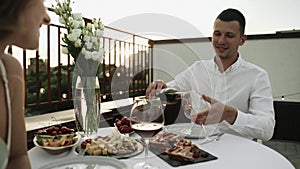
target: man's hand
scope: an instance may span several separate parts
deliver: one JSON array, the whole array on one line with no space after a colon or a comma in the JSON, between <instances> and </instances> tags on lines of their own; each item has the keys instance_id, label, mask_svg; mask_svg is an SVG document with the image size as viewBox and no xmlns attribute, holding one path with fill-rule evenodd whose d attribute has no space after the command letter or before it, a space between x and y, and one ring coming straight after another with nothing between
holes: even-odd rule
<instances>
[{"instance_id":1,"label":"man's hand","mask_svg":"<svg viewBox=\"0 0 300 169\"><path fill-rule=\"evenodd\" d=\"M157 80L153 82L149 84L149 85L146 91L146 96L147 98L151 98L151 96L158 96L161 90L161 89L166 88L167 88L167 86L163 80Z\"/></svg>"},{"instance_id":2,"label":"man's hand","mask_svg":"<svg viewBox=\"0 0 300 169\"><path fill-rule=\"evenodd\" d=\"M211 107L209 109L199 113L192 119L195 123L200 124L213 124L221 122L224 120L233 125L237 117L237 110L216 100L209 97L205 95L202 95L203 99L210 103L211 105Z\"/></svg>"}]
</instances>

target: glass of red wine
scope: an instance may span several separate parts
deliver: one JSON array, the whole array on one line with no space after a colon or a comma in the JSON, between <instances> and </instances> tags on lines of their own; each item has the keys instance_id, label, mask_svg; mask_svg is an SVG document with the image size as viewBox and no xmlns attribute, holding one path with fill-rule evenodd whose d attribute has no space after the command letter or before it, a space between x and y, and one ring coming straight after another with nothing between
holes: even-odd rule
<instances>
[{"instance_id":1,"label":"glass of red wine","mask_svg":"<svg viewBox=\"0 0 300 169\"><path fill-rule=\"evenodd\" d=\"M157 169L158 167L152 164L147 161L148 154L149 138L161 131L164 125L165 118L164 117L164 109L162 104L159 98L155 97L154 99L153 97L148 99L145 97L135 98L130 114L130 119L131 125L135 132L141 136L145 144L145 161L143 162L138 163L132 168L137 169Z\"/></svg>"}]
</instances>

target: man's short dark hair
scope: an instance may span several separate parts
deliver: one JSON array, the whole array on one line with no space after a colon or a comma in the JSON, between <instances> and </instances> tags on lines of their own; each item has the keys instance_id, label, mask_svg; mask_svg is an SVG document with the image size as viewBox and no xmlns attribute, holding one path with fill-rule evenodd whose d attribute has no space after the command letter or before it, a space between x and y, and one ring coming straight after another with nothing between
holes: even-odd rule
<instances>
[{"instance_id":1,"label":"man's short dark hair","mask_svg":"<svg viewBox=\"0 0 300 169\"><path fill-rule=\"evenodd\" d=\"M246 23L244 15L239 11L235 9L234 9L231 8L227 9L223 11L218 15L216 19L220 19L222 21L238 21L240 26L240 31L241 35L243 35L245 30L245 25Z\"/></svg>"}]
</instances>

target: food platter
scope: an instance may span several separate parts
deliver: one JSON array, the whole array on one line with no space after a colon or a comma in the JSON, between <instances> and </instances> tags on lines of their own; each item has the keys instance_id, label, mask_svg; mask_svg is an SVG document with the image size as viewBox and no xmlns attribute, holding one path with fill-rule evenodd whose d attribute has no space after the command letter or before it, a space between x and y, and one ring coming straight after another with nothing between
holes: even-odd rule
<instances>
[{"instance_id":1,"label":"food platter","mask_svg":"<svg viewBox=\"0 0 300 169\"><path fill-rule=\"evenodd\" d=\"M117 132L115 132L110 135L104 137L100 136L94 139L87 139L82 141L81 144L76 147L75 150L78 154L78 155L87 156L106 156L113 157L119 159L123 159L132 157L137 155L143 152L144 148L142 143L134 138L121 134Z\"/></svg>"},{"instance_id":2,"label":"food platter","mask_svg":"<svg viewBox=\"0 0 300 169\"><path fill-rule=\"evenodd\" d=\"M76 156L78 157L69 158L66 160L64 159L56 161L50 163L46 163L46 164L40 167L40 169L57 169L76 168L82 168L97 169L101 168L118 169L130 169L130 167L123 162L119 160L109 157L96 156L90 157L86 157Z\"/></svg>"},{"instance_id":3,"label":"food platter","mask_svg":"<svg viewBox=\"0 0 300 169\"><path fill-rule=\"evenodd\" d=\"M205 132L209 135L209 136L216 135L219 133L218 129L218 125L205 125L205 130L207 131L204 132L202 128L200 125L199 125L191 123L176 123L178 124L174 124L166 126L166 130L169 132L183 136L187 138L195 139L198 138L203 138L205 137ZM188 131L189 130L191 131Z\"/></svg>"},{"instance_id":4,"label":"food platter","mask_svg":"<svg viewBox=\"0 0 300 169\"><path fill-rule=\"evenodd\" d=\"M150 150L160 158L173 167L175 167L187 165L192 164L205 162L215 160L219 159L218 158L218 157L213 155L206 151L202 150L201 149L200 156L200 157L193 161L179 161L175 159L170 158L168 154L165 152L162 153L152 148Z\"/></svg>"},{"instance_id":5,"label":"food platter","mask_svg":"<svg viewBox=\"0 0 300 169\"><path fill-rule=\"evenodd\" d=\"M174 167L192 164L209 161L218 159L217 157L200 148L195 144L194 144L192 140L183 138L179 135L173 133L169 133L165 132L166 133L160 133L155 136L151 141L150 139L150 151L166 162L170 165Z\"/></svg>"},{"instance_id":6,"label":"food platter","mask_svg":"<svg viewBox=\"0 0 300 169\"><path fill-rule=\"evenodd\" d=\"M143 152L144 148L142 144L139 142L137 142L137 150L132 153L124 154L114 155L116 154L108 155L99 155L97 156L108 157L113 157L119 159L124 159L136 156ZM80 153L82 150L80 146L77 146L75 150L77 152L75 153ZM92 156L85 152L84 155L85 156Z\"/></svg>"},{"instance_id":7,"label":"food platter","mask_svg":"<svg viewBox=\"0 0 300 169\"><path fill-rule=\"evenodd\" d=\"M70 145L64 146L55 147L47 146L40 145L38 142L37 136L34 137L33 142L35 146L36 144L36 146L41 148L52 154L57 154L67 151L78 144L80 142L80 138L81 138L80 134L76 134L73 138L74 143Z\"/></svg>"}]
</instances>

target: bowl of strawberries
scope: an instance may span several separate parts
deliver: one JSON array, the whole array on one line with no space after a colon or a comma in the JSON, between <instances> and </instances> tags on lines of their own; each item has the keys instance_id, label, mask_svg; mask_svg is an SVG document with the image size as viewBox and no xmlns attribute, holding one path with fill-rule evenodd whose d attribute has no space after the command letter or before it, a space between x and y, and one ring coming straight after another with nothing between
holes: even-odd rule
<instances>
[{"instance_id":1,"label":"bowl of strawberries","mask_svg":"<svg viewBox=\"0 0 300 169\"><path fill-rule=\"evenodd\" d=\"M134 132L133 128L131 127L130 120L127 116L124 116L120 119L116 118L115 121L114 125L118 131L122 134L133 134Z\"/></svg>"}]
</instances>

